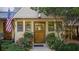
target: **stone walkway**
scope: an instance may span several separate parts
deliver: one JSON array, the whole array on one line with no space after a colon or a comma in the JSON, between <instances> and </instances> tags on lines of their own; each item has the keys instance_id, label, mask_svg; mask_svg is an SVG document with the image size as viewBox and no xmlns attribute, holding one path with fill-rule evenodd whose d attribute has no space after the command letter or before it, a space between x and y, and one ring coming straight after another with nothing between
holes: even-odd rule
<instances>
[{"instance_id":1,"label":"stone walkway","mask_svg":"<svg viewBox=\"0 0 79 59\"><path fill-rule=\"evenodd\" d=\"M30 50L33 51L51 51L44 43L44 47L34 47Z\"/></svg>"}]
</instances>

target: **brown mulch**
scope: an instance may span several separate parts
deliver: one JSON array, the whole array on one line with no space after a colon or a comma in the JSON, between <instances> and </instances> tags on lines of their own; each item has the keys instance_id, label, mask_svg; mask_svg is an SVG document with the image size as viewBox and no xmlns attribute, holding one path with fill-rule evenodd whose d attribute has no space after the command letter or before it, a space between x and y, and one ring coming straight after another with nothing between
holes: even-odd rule
<instances>
[{"instance_id":1,"label":"brown mulch","mask_svg":"<svg viewBox=\"0 0 79 59\"><path fill-rule=\"evenodd\" d=\"M64 40L64 43L67 44L74 43L75 44L79 44L79 40Z\"/></svg>"}]
</instances>

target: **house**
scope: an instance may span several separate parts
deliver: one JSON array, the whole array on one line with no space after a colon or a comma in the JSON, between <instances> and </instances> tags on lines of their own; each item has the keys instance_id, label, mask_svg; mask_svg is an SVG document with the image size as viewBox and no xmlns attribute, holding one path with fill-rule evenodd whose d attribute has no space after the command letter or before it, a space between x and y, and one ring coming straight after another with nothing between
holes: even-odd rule
<instances>
[{"instance_id":1,"label":"house","mask_svg":"<svg viewBox=\"0 0 79 59\"><path fill-rule=\"evenodd\" d=\"M51 33L55 33L56 36L60 36L61 39L61 33L63 32L64 26L64 22L63 21L64 17L60 16L62 17L58 16L53 17L55 16L47 16L42 13L39 14L37 11L33 10L29 7L24 7L22 8L14 15L12 25L13 23L13 29L11 33L8 33L8 37L7 35L6 31L5 33L5 26L2 25L4 25L3 20L0 21L1 23L0 24L0 28L3 28L1 29L0 30L0 32L3 32L5 34L6 33L6 34L5 36L4 34L4 39L6 35L6 40L7 39L9 39L9 37L15 40L15 42L21 38L22 36L23 38L24 33L27 32L32 32L34 35L33 42L36 43L45 43L46 39L45 39L47 35L47 34Z\"/></svg>"},{"instance_id":2,"label":"house","mask_svg":"<svg viewBox=\"0 0 79 59\"><path fill-rule=\"evenodd\" d=\"M28 7L29 8L24 8L26 7L22 8L15 14L14 18L14 22L15 26L14 24L15 29L14 27L15 41L16 41L20 38L24 36L22 35L26 32L32 32L34 35L34 41L33 39L34 43L44 43L45 42L45 38L47 35L48 34L53 32L54 33L57 35L59 34L56 32L62 33L62 32L64 25L63 21L63 17L57 17L59 16L55 17L51 16L47 16L42 13L41 13L39 18L39 13L36 11L35 11Z\"/></svg>"}]
</instances>

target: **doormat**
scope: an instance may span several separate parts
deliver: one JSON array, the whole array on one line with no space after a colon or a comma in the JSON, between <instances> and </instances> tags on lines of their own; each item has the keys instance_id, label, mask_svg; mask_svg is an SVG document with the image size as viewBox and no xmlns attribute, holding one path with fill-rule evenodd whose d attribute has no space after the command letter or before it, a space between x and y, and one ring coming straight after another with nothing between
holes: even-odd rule
<instances>
[{"instance_id":1,"label":"doormat","mask_svg":"<svg viewBox=\"0 0 79 59\"><path fill-rule=\"evenodd\" d=\"M34 47L44 47L44 45L34 45Z\"/></svg>"}]
</instances>

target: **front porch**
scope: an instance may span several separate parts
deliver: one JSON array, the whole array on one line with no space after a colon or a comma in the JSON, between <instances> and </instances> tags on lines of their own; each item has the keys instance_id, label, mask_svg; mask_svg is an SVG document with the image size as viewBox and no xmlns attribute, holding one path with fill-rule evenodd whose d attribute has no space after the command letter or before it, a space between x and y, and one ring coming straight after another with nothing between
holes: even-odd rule
<instances>
[{"instance_id":1,"label":"front porch","mask_svg":"<svg viewBox=\"0 0 79 59\"><path fill-rule=\"evenodd\" d=\"M33 37L33 41L34 45L36 43L45 43L46 39L45 41L46 36L50 33L55 33L57 37L58 34L57 33L61 33L63 29L64 25L63 23L63 19L61 18L57 18L57 20L56 20L52 18L40 18L42 19L37 18L31 19L33 18L16 18L14 19L15 23L15 43L18 39L19 41L19 38L23 37L23 34L26 32L31 32L32 33L34 38ZM58 35L61 36L60 34Z\"/></svg>"}]
</instances>

